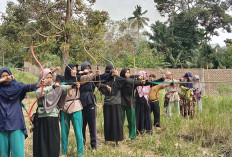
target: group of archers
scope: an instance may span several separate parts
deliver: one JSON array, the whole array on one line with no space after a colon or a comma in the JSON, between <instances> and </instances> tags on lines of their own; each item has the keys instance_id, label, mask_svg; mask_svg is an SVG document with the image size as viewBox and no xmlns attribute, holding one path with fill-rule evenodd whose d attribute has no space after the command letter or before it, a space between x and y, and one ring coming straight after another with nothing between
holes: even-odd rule
<instances>
[{"instance_id":1,"label":"group of archers","mask_svg":"<svg viewBox=\"0 0 232 157\"><path fill-rule=\"evenodd\" d=\"M201 100L202 94L202 86L197 75L193 77L191 73L187 73L180 79L174 79L172 73L168 71L160 78L156 78L155 74L148 74L144 71L140 71L137 75L130 75L130 69L124 67L119 73L111 63L105 68L105 72L101 74L98 70L92 71L90 62L83 62L79 71L77 64L68 64L63 75L58 75L49 69L44 69L44 76L40 74L38 83L32 84L26 84L16 81L12 73L9 68L0 68L0 75L0 157L24 157L24 139L28 136L24 119L22 108L22 102L27 92L35 91L36 96L40 97L37 103L37 108L32 120L33 126L33 157L59 157L60 153L60 142L62 156L67 156L68 152L68 140L71 122L74 130L77 147L77 156L84 156L84 146L86 142L86 130L87 124L89 129L91 150L97 149L97 130L96 126L97 118L97 114L96 98L93 90L98 89L104 96L103 110L104 124L104 132L105 144L109 141L114 141L118 146L118 141L122 141L124 137L123 132L123 128L125 117L127 117L130 139L134 141L136 137L145 134L152 134L152 126L157 127L161 127L160 120L159 91L164 88L166 92L165 99L166 109L168 118L172 119L172 106L175 106L175 115L179 116L181 114L180 99L180 95L185 96L185 102L192 102L192 95L195 96L198 109L202 111L202 105ZM154 116L154 123L152 123L151 112Z\"/></svg>"}]
</instances>

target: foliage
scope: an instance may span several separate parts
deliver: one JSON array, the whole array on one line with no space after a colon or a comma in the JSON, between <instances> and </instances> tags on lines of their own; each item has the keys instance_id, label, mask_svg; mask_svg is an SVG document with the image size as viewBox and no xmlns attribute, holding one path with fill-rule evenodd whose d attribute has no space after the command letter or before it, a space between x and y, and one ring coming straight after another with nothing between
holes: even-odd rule
<instances>
[{"instance_id":1,"label":"foliage","mask_svg":"<svg viewBox=\"0 0 232 157\"><path fill-rule=\"evenodd\" d=\"M217 29L222 28L228 31L229 32L231 31L231 27L232 17L226 12L229 11L231 6L231 2L227 0L226 1L214 0L192 0L186 1L178 0L180 1L159 0L154 0L157 9L164 17L167 13L168 14L170 23L173 19L178 14L186 12L191 19L197 22L200 26L204 28L204 32L207 38L210 35L218 35Z\"/></svg>"},{"instance_id":2,"label":"foliage","mask_svg":"<svg viewBox=\"0 0 232 157\"><path fill-rule=\"evenodd\" d=\"M138 31L143 28L148 25L149 18L145 17L143 17L147 12L147 11L146 9L143 13L142 10L141 6L137 5L135 8L135 11L133 13L134 16L133 17L129 17L128 20L131 21L131 25L132 27L137 29Z\"/></svg>"},{"instance_id":3,"label":"foliage","mask_svg":"<svg viewBox=\"0 0 232 157\"><path fill-rule=\"evenodd\" d=\"M212 0L206 1L198 0L184 1L154 0L157 9L163 17L164 16L168 15L168 20L164 23L157 22L151 26L153 33L149 35L151 41L152 39L151 47L157 46L158 52L165 53L167 57L166 56L166 61L171 63L171 67L203 67L216 68L220 67L219 62L216 57L218 55L214 54L214 50L208 43L213 35L218 35L217 28L224 28L227 32L231 32L231 28L232 16L226 11L229 11L231 6L230 1L216 1ZM199 60L192 60L193 57ZM229 43L229 40L224 41ZM197 51L201 54L196 54ZM196 52L193 55L192 52Z\"/></svg>"},{"instance_id":4,"label":"foliage","mask_svg":"<svg viewBox=\"0 0 232 157\"><path fill-rule=\"evenodd\" d=\"M171 63L171 66L175 68L181 66L182 63L186 68L187 64L187 60L189 63L192 56L191 51L191 50L195 49L198 47L202 37L200 33L200 30L196 28L197 23L186 17L185 13L180 13L179 15L175 17L174 21L172 22L168 25L164 23L158 21L154 24L151 26L152 30L152 33L147 33L148 36L151 41L150 44L151 48L156 47L158 52L165 55L166 57L166 61Z\"/></svg>"},{"instance_id":5,"label":"foliage","mask_svg":"<svg viewBox=\"0 0 232 157\"><path fill-rule=\"evenodd\" d=\"M72 61L80 58L73 49L75 50L79 49L79 53L86 54L83 44L84 41L90 43L86 45L86 49L96 55L95 50L99 47L92 44L97 42L103 47L105 41L99 40L104 34L104 24L108 18L108 13L104 11L93 10L82 1L76 1L70 0L73 2L72 9L69 4L70 1L33 1L30 0L26 1L19 1L17 5L12 2L8 2L6 13L2 16L3 22L0 28L0 32L3 42L6 42L10 45L2 50L11 56L15 55L19 52L24 51L24 47L28 47L34 39L35 50L36 54L43 64L48 63L49 59L56 59L55 64L52 60L49 64L53 64L57 65L59 60L59 65L62 65L62 58L66 60L69 58ZM31 53L26 53L24 56L24 60L26 61L30 60ZM81 58L82 61L87 60L91 60L89 55L85 58ZM95 1L89 1L90 7ZM10 47L17 47L17 49L10 50ZM80 40L74 41L73 38L76 39ZM53 56L57 54L57 57Z\"/></svg>"}]
</instances>

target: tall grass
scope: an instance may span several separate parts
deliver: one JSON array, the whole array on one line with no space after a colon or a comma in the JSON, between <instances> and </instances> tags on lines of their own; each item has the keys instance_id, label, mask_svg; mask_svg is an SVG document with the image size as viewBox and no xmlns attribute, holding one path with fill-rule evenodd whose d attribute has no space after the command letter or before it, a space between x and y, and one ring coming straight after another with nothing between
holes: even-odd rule
<instances>
[{"instance_id":1,"label":"tall grass","mask_svg":"<svg viewBox=\"0 0 232 157\"><path fill-rule=\"evenodd\" d=\"M135 141L130 141L128 134L127 123L125 124L124 129L125 140L121 142L119 147L115 147L114 142L107 145L101 145L96 151L92 152L88 149L84 152L86 156L103 156L107 157L120 156L164 156L200 156L232 156L232 115L231 117L232 109L232 98L227 96L205 96L203 99L203 113L196 111L196 116L192 120L188 118L180 117L173 117L171 120L167 118L165 111L163 107L163 92L161 92L160 100L161 110L161 122L162 128L160 129L154 128L152 135L146 135L137 137ZM98 108L98 125L97 123L99 142L100 144L104 141L102 107Z\"/></svg>"}]
</instances>

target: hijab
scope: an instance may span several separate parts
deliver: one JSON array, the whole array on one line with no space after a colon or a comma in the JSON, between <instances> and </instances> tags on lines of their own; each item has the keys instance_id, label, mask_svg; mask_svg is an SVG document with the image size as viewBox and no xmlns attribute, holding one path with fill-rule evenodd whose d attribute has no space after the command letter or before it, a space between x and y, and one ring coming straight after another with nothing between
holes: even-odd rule
<instances>
[{"instance_id":1,"label":"hijab","mask_svg":"<svg viewBox=\"0 0 232 157\"><path fill-rule=\"evenodd\" d=\"M128 68L123 68L120 73L120 76L124 78L126 78L125 75L128 69L130 72L130 69Z\"/></svg>"},{"instance_id":2,"label":"hijab","mask_svg":"<svg viewBox=\"0 0 232 157\"><path fill-rule=\"evenodd\" d=\"M108 65L107 65L105 69L105 73L101 75L100 76L101 81L102 80L106 80L107 81L112 79L113 78L110 72L110 69L111 71L114 67L114 65L110 64ZM97 76L97 78L98 78L98 77Z\"/></svg>"},{"instance_id":3,"label":"hijab","mask_svg":"<svg viewBox=\"0 0 232 157\"><path fill-rule=\"evenodd\" d=\"M76 82L76 77L71 76L71 72L75 66L77 69L77 76L78 74L78 65L76 64L68 64L68 66L66 66L64 74L64 76L58 75L57 77L57 81L62 82ZM78 76L77 79L79 78Z\"/></svg>"},{"instance_id":4,"label":"hijab","mask_svg":"<svg viewBox=\"0 0 232 157\"><path fill-rule=\"evenodd\" d=\"M189 72L187 72L184 76L184 78L188 81L186 82L191 82L189 79L190 76L192 79L192 74ZM184 85L183 83L184 87L191 88L193 88L193 84L191 83L184 83Z\"/></svg>"},{"instance_id":5,"label":"hijab","mask_svg":"<svg viewBox=\"0 0 232 157\"><path fill-rule=\"evenodd\" d=\"M22 92L25 86L23 83L19 82L15 81L17 80L13 80L9 82L10 83L6 85L2 83L0 83L0 96L5 98L7 99L11 99L11 100L16 98L21 95ZM6 68L1 68L0 71L0 77L3 72L6 72L10 75L12 75L12 73L9 68L4 67Z\"/></svg>"},{"instance_id":6,"label":"hijab","mask_svg":"<svg viewBox=\"0 0 232 157\"><path fill-rule=\"evenodd\" d=\"M89 66L91 70L91 64L90 63L86 61L87 62L83 62L81 66L81 71L84 71L87 66Z\"/></svg>"},{"instance_id":7,"label":"hijab","mask_svg":"<svg viewBox=\"0 0 232 157\"><path fill-rule=\"evenodd\" d=\"M110 72L114 67L114 65L112 64L108 64L105 69L105 73L110 73Z\"/></svg>"},{"instance_id":8,"label":"hijab","mask_svg":"<svg viewBox=\"0 0 232 157\"><path fill-rule=\"evenodd\" d=\"M195 75L193 79L194 83L193 82L193 87L194 89L198 89L200 91L204 90L203 89L203 87L201 83L197 82L195 82L196 79L200 79L201 78L197 75Z\"/></svg>"},{"instance_id":9,"label":"hijab","mask_svg":"<svg viewBox=\"0 0 232 157\"><path fill-rule=\"evenodd\" d=\"M61 87L57 87L51 91L45 94L44 97L43 102L43 106L46 112L46 113L50 113L55 107L62 108L64 105L66 101L66 99L67 93L63 93L62 85ZM44 76L47 76L48 74L52 74L51 70L49 69L44 69ZM40 74L39 79L39 81L42 77L42 74ZM52 81L52 83L51 86L53 83Z\"/></svg>"}]
</instances>

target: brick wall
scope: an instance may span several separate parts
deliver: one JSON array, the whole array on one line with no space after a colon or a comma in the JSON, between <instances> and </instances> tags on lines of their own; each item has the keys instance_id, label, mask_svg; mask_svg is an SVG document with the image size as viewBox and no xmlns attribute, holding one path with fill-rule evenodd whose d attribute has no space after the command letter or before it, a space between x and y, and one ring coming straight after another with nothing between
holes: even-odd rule
<instances>
[{"instance_id":1,"label":"brick wall","mask_svg":"<svg viewBox=\"0 0 232 157\"><path fill-rule=\"evenodd\" d=\"M143 68L145 69L139 68L134 68L136 69L131 68L131 74L138 74L139 71L143 70L147 72L149 74L154 74L158 77L157 78L161 77L164 73L164 72L168 70L169 71L173 74L174 78L178 79L182 77L183 77L186 72L191 72L193 76L195 75L199 75L202 82L206 82L204 85L205 89L205 93L212 94L218 94L218 88L219 82L227 82L228 86L231 86L232 89L232 69L186 69L155 69ZM39 74L40 70L41 69L30 63L26 62L25 61L24 66L25 71L36 74ZM99 68L103 74L105 67L99 67ZM96 68L94 65L91 69L96 70ZM118 68L116 69L120 72L122 68ZM215 82L217 83L212 83Z\"/></svg>"}]
</instances>

